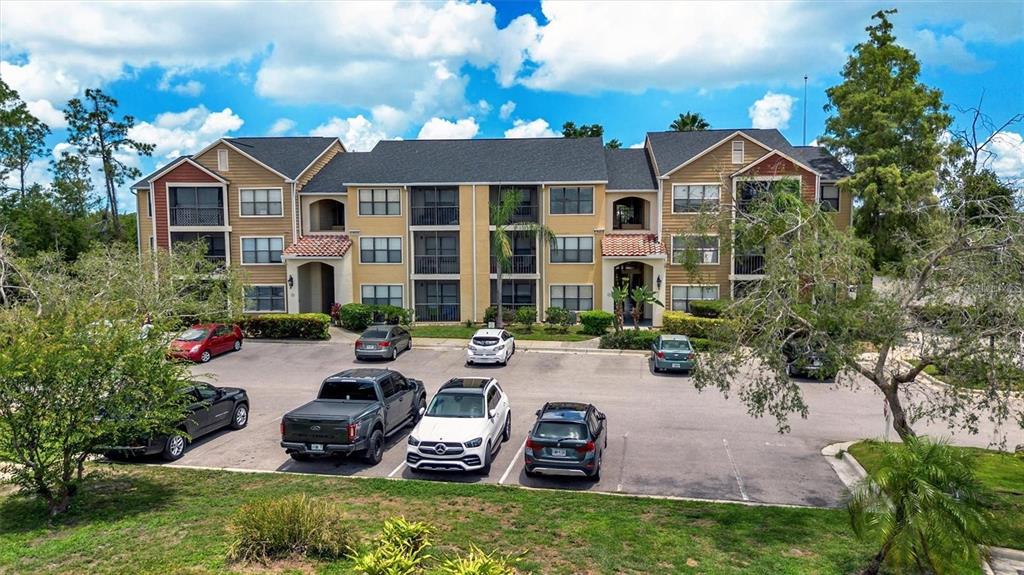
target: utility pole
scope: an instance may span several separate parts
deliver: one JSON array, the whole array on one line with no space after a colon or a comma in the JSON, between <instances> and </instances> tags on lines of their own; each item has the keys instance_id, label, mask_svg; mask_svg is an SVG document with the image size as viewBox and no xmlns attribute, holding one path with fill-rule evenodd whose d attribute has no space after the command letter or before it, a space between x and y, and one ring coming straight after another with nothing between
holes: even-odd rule
<instances>
[{"instance_id":1,"label":"utility pole","mask_svg":"<svg viewBox=\"0 0 1024 575\"><path fill-rule=\"evenodd\" d=\"M807 145L806 131L807 127L807 86L808 76L806 75L803 77L804 81L804 89L803 112L803 141L802 145L805 146Z\"/></svg>"}]
</instances>

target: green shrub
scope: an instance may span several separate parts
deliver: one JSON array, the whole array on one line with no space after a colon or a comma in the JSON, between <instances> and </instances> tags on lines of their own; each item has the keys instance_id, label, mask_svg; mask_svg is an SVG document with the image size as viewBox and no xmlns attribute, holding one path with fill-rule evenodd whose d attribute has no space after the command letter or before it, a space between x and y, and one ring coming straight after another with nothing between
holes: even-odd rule
<instances>
[{"instance_id":1,"label":"green shrub","mask_svg":"<svg viewBox=\"0 0 1024 575\"><path fill-rule=\"evenodd\" d=\"M689 340L694 350L698 352L721 351L728 347L722 342L707 339L690 337Z\"/></svg>"},{"instance_id":2,"label":"green shrub","mask_svg":"<svg viewBox=\"0 0 1024 575\"><path fill-rule=\"evenodd\" d=\"M586 334L599 336L604 334L614 325L614 314L601 310L592 310L579 313L579 319L582 326L582 332Z\"/></svg>"},{"instance_id":3,"label":"green shrub","mask_svg":"<svg viewBox=\"0 0 1024 575\"><path fill-rule=\"evenodd\" d=\"M342 514L333 506L325 502L319 502L302 494L283 498L263 499L243 506L235 515L228 526L232 539L227 556L233 560L265 562L272 558L300 555L330 559L340 558L348 554L356 542L352 530L343 520Z\"/></svg>"},{"instance_id":4,"label":"green shrub","mask_svg":"<svg viewBox=\"0 0 1024 575\"><path fill-rule=\"evenodd\" d=\"M358 553L353 562L353 572L365 575L411 575L422 571L423 563L431 558L427 552L431 544L428 538L433 530L428 524L420 522L410 522L401 517L391 519L385 522L382 532L370 545Z\"/></svg>"},{"instance_id":5,"label":"green shrub","mask_svg":"<svg viewBox=\"0 0 1024 575\"><path fill-rule=\"evenodd\" d=\"M360 332L366 329L373 321L373 306L359 303L351 303L340 306L339 319L341 326L349 330Z\"/></svg>"},{"instance_id":6,"label":"green shrub","mask_svg":"<svg viewBox=\"0 0 1024 575\"><path fill-rule=\"evenodd\" d=\"M549 307L546 311L545 323L556 326L567 327L573 325L575 319L572 313L565 309L560 307Z\"/></svg>"},{"instance_id":7,"label":"green shrub","mask_svg":"<svg viewBox=\"0 0 1024 575\"><path fill-rule=\"evenodd\" d=\"M490 306L484 310L484 322L488 323L496 321L497 313L497 308L494 306Z\"/></svg>"},{"instance_id":8,"label":"green shrub","mask_svg":"<svg viewBox=\"0 0 1024 575\"><path fill-rule=\"evenodd\" d=\"M446 559L437 567L436 572L440 575L513 575L517 573L516 565L521 561L521 557L510 555L488 554L473 545L467 555Z\"/></svg>"},{"instance_id":9,"label":"green shrub","mask_svg":"<svg viewBox=\"0 0 1024 575\"><path fill-rule=\"evenodd\" d=\"M527 329L531 329L537 318L537 313L536 308L529 306L526 306L515 309L515 322Z\"/></svg>"},{"instance_id":10,"label":"green shrub","mask_svg":"<svg viewBox=\"0 0 1024 575\"><path fill-rule=\"evenodd\" d=\"M320 313L306 313L302 314L274 314L246 316L239 320L239 326L247 337L255 338L320 340L329 338L330 317L326 314Z\"/></svg>"},{"instance_id":11,"label":"green shrub","mask_svg":"<svg viewBox=\"0 0 1024 575\"><path fill-rule=\"evenodd\" d=\"M661 333L651 330L643 330L627 329L622 331L610 333L601 336L599 348L610 349L641 350L648 350Z\"/></svg>"},{"instance_id":12,"label":"green shrub","mask_svg":"<svg viewBox=\"0 0 1024 575\"><path fill-rule=\"evenodd\" d=\"M669 334L686 335L692 338L711 339L720 341L727 338L727 331L732 324L727 320L699 317L683 312L665 311L663 318L663 326L662 331Z\"/></svg>"},{"instance_id":13,"label":"green shrub","mask_svg":"<svg viewBox=\"0 0 1024 575\"><path fill-rule=\"evenodd\" d=\"M507 325L516 322L516 310L503 305L502 312L503 325ZM484 314L484 322L487 323L496 321L497 314L497 310L496 306L491 306L486 308Z\"/></svg>"},{"instance_id":14,"label":"green shrub","mask_svg":"<svg viewBox=\"0 0 1024 575\"><path fill-rule=\"evenodd\" d=\"M730 302L727 300L694 300L689 303L690 314L697 317L710 318L719 318L724 312Z\"/></svg>"}]
</instances>

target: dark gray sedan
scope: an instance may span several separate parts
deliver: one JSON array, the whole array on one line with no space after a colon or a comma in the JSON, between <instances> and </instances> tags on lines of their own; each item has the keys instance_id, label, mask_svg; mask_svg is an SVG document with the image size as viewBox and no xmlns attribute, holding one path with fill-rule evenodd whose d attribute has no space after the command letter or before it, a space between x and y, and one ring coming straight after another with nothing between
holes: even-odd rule
<instances>
[{"instance_id":1,"label":"dark gray sedan","mask_svg":"<svg viewBox=\"0 0 1024 575\"><path fill-rule=\"evenodd\" d=\"M375 325L367 328L355 343L354 348L356 360L367 359L396 359L399 353L412 348L412 336L405 328L395 325Z\"/></svg>"}]
</instances>

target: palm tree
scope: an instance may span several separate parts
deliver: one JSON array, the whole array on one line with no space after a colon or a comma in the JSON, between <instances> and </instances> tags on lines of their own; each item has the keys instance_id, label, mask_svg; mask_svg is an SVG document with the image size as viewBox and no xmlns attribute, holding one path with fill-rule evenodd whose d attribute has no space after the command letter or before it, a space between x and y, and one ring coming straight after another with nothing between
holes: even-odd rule
<instances>
[{"instance_id":1,"label":"palm tree","mask_svg":"<svg viewBox=\"0 0 1024 575\"><path fill-rule=\"evenodd\" d=\"M624 320L624 306L626 301L629 297L629 288L627 283L623 283L613 288L609 294L613 301L613 306L615 317L615 331L622 331Z\"/></svg>"},{"instance_id":2,"label":"palm tree","mask_svg":"<svg viewBox=\"0 0 1024 575\"><path fill-rule=\"evenodd\" d=\"M689 131L701 131L710 129L710 124L701 114L688 111L682 114L670 124L670 129L674 131L684 132Z\"/></svg>"},{"instance_id":3,"label":"palm tree","mask_svg":"<svg viewBox=\"0 0 1024 575\"><path fill-rule=\"evenodd\" d=\"M503 312L502 291L503 275L511 270L514 252L513 233L524 234L531 238L540 237L545 239L550 244L554 244L555 234L550 228L535 222L521 222L516 218L521 202L518 190L509 189L501 193L499 202L491 207L491 224L495 227L491 234L491 251L496 260L496 313L495 324L498 328L503 328Z\"/></svg>"},{"instance_id":4,"label":"palm tree","mask_svg":"<svg viewBox=\"0 0 1024 575\"><path fill-rule=\"evenodd\" d=\"M883 454L880 466L856 487L848 504L853 529L859 537L875 541L880 549L863 573L874 574L884 565L895 573L954 573L967 564L976 566L980 560L980 544L985 544L989 528L988 513L985 508L983 488L975 476L969 455L950 446L944 440L932 440L926 437L906 437L903 444L882 444Z\"/></svg>"},{"instance_id":5,"label":"palm tree","mask_svg":"<svg viewBox=\"0 0 1024 575\"><path fill-rule=\"evenodd\" d=\"M650 304L654 304L663 307L665 306L658 300L654 291L649 287L645 285L640 285L631 289L630 296L634 303L633 308L631 313L635 329L639 330L639 322L643 312L644 306Z\"/></svg>"}]
</instances>

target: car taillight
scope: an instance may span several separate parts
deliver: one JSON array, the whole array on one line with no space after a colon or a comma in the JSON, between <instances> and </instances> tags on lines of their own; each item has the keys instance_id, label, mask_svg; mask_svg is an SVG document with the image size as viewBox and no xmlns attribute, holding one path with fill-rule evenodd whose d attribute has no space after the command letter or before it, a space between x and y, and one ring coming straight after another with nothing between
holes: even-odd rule
<instances>
[{"instance_id":1,"label":"car taillight","mask_svg":"<svg viewBox=\"0 0 1024 575\"><path fill-rule=\"evenodd\" d=\"M361 348L363 344L360 339L355 342L355 348L357 349Z\"/></svg>"},{"instance_id":2,"label":"car taillight","mask_svg":"<svg viewBox=\"0 0 1024 575\"><path fill-rule=\"evenodd\" d=\"M349 442L353 442L356 438L357 424L349 424L347 427L347 437Z\"/></svg>"},{"instance_id":3,"label":"car taillight","mask_svg":"<svg viewBox=\"0 0 1024 575\"><path fill-rule=\"evenodd\" d=\"M543 447L533 441L532 439L528 438L526 442L526 449L533 450L539 450Z\"/></svg>"},{"instance_id":4,"label":"car taillight","mask_svg":"<svg viewBox=\"0 0 1024 575\"><path fill-rule=\"evenodd\" d=\"M664 359L665 355L663 351L659 351L655 353L659 359Z\"/></svg>"},{"instance_id":5,"label":"car taillight","mask_svg":"<svg viewBox=\"0 0 1024 575\"><path fill-rule=\"evenodd\" d=\"M391 344L391 342L389 341L383 341L378 345L383 348L389 347Z\"/></svg>"},{"instance_id":6,"label":"car taillight","mask_svg":"<svg viewBox=\"0 0 1024 575\"><path fill-rule=\"evenodd\" d=\"M584 445L580 446L576 448L577 452L582 453L587 453L595 450L596 448L594 441L589 441Z\"/></svg>"}]
</instances>

